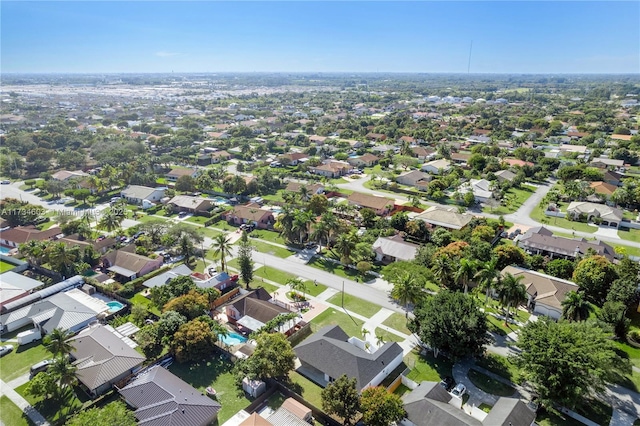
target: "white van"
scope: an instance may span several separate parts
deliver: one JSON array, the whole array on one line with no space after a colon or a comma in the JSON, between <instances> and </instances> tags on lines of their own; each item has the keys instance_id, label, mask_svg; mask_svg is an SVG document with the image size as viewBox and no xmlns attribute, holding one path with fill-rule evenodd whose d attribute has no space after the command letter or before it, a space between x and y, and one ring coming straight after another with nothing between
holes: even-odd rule
<instances>
[{"instance_id":1,"label":"white van","mask_svg":"<svg viewBox=\"0 0 640 426\"><path fill-rule=\"evenodd\" d=\"M42 338L40 330L33 328L35 329L28 330L17 334L17 339L18 345L23 345L31 343L38 340Z\"/></svg>"}]
</instances>

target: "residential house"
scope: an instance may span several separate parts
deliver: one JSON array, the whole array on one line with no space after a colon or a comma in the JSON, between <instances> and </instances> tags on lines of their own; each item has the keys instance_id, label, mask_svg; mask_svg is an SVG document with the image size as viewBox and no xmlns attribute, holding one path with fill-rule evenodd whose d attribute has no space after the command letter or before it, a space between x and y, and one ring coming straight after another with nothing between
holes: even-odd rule
<instances>
[{"instance_id":1,"label":"residential house","mask_svg":"<svg viewBox=\"0 0 640 426\"><path fill-rule=\"evenodd\" d=\"M345 142L347 142L349 144L350 148L355 149L360 148L364 146L364 144L362 141L354 140L345 140Z\"/></svg>"},{"instance_id":2,"label":"residential house","mask_svg":"<svg viewBox=\"0 0 640 426\"><path fill-rule=\"evenodd\" d=\"M378 262L389 263L397 261L409 261L414 260L420 246L409 242L405 242L401 235L399 234L391 237L380 237L374 242L372 247Z\"/></svg>"},{"instance_id":3,"label":"residential house","mask_svg":"<svg viewBox=\"0 0 640 426\"><path fill-rule=\"evenodd\" d=\"M431 180L432 176L419 170L411 170L402 173L396 178L396 182L403 185L411 186L423 191L427 191L428 184Z\"/></svg>"},{"instance_id":4,"label":"residential house","mask_svg":"<svg viewBox=\"0 0 640 426\"><path fill-rule=\"evenodd\" d=\"M83 178L88 176L90 175L86 173L81 170L73 171L61 170L51 175L52 179L60 181L66 181L70 179L77 178Z\"/></svg>"},{"instance_id":5,"label":"residential house","mask_svg":"<svg viewBox=\"0 0 640 426\"><path fill-rule=\"evenodd\" d=\"M588 154L589 152L587 146L579 145L564 144L560 144L558 148L562 152L574 153L583 154Z\"/></svg>"},{"instance_id":6,"label":"residential house","mask_svg":"<svg viewBox=\"0 0 640 426\"><path fill-rule=\"evenodd\" d=\"M355 337L350 337L337 325L330 325L324 327L306 339L295 347L294 351L302 364L298 371L317 381L321 381L320 385L324 386L328 383L344 375L356 379L356 388L361 391L371 386L377 386L397 367L402 363L403 353L402 347L395 342L388 342L379 346L370 344Z\"/></svg>"},{"instance_id":7,"label":"residential house","mask_svg":"<svg viewBox=\"0 0 640 426\"><path fill-rule=\"evenodd\" d=\"M56 328L75 332L85 327L100 316L106 316L109 308L104 301L92 297L77 289L73 289L68 291L56 293L48 297L44 298L0 316L0 331L9 332L16 330L31 324L43 334L48 334ZM15 302L21 302L31 296L27 296ZM4 307L8 309L11 304L7 303ZM48 294L44 290L41 294Z\"/></svg>"},{"instance_id":8,"label":"residential house","mask_svg":"<svg viewBox=\"0 0 640 426\"><path fill-rule=\"evenodd\" d=\"M128 338L116 333L110 326L97 325L85 329L68 341L73 347L71 354L73 365L77 368L76 373L77 378L87 389L92 397L96 397L110 390L116 384L127 377L140 368L146 357L135 350L136 344Z\"/></svg>"},{"instance_id":9,"label":"residential house","mask_svg":"<svg viewBox=\"0 0 640 426\"><path fill-rule=\"evenodd\" d=\"M514 166L521 167L528 166L533 167L534 165L533 163L514 158L506 158L502 161L512 167Z\"/></svg>"},{"instance_id":10,"label":"residential house","mask_svg":"<svg viewBox=\"0 0 640 426\"><path fill-rule=\"evenodd\" d=\"M62 235L62 230L58 227L52 227L46 230L40 231L34 226L31 225L27 226L20 226L0 231L0 245L11 248L16 248L21 244L34 240L39 241L48 241L53 240Z\"/></svg>"},{"instance_id":11,"label":"residential house","mask_svg":"<svg viewBox=\"0 0 640 426\"><path fill-rule=\"evenodd\" d=\"M416 139L410 136L406 136L406 135L399 138L398 141L399 142L403 143L404 142L411 144L415 144L416 143Z\"/></svg>"},{"instance_id":12,"label":"residential house","mask_svg":"<svg viewBox=\"0 0 640 426\"><path fill-rule=\"evenodd\" d=\"M148 288L152 288L159 287L166 284L171 280L178 277L191 275L192 271L189 267L181 263L180 265L167 271L153 277L143 282L143 286Z\"/></svg>"},{"instance_id":13,"label":"residential house","mask_svg":"<svg viewBox=\"0 0 640 426\"><path fill-rule=\"evenodd\" d=\"M473 215L466 213L459 213L456 207L432 206L415 217L415 219L423 221L433 226L438 226L450 229L458 230L464 228L474 217Z\"/></svg>"},{"instance_id":14,"label":"residential house","mask_svg":"<svg viewBox=\"0 0 640 426\"><path fill-rule=\"evenodd\" d=\"M323 162L323 164L309 168L309 172L331 178L336 178L342 176L346 174L354 168L348 163L340 161L334 160L330 160Z\"/></svg>"},{"instance_id":15,"label":"residential house","mask_svg":"<svg viewBox=\"0 0 640 426\"><path fill-rule=\"evenodd\" d=\"M13 271L6 271L0 275L0 307L22 298L33 293L34 289L44 286L43 282L33 279Z\"/></svg>"},{"instance_id":16,"label":"residential house","mask_svg":"<svg viewBox=\"0 0 640 426\"><path fill-rule=\"evenodd\" d=\"M556 236L548 229L544 227L537 227L529 229L525 234L518 237L517 245L532 254L538 254L555 258L574 259L580 256L585 256L591 251L608 258L611 262L615 257L615 251L611 246L599 240L593 241L589 241L583 238L579 239L574 239Z\"/></svg>"},{"instance_id":17,"label":"residential house","mask_svg":"<svg viewBox=\"0 0 640 426\"><path fill-rule=\"evenodd\" d=\"M560 319L562 315L562 303L565 299L567 293L579 290L579 286L572 282L538 272L514 266L506 266L501 273L503 277L508 273L516 277L523 276L522 283L525 285L527 293L527 307L537 314L548 316L556 320Z\"/></svg>"},{"instance_id":18,"label":"residential house","mask_svg":"<svg viewBox=\"0 0 640 426\"><path fill-rule=\"evenodd\" d=\"M458 192L462 194L466 194L468 192L472 192L474 196L476 202L481 203L487 202L490 198L491 200L493 194L490 188L491 188L492 183L485 179L476 180L478 179L471 179L471 180L460 185Z\"/></svg>"},{"instance_id":19,"label":"residential house","mask_svg":"<svg viewBox=\"0 0 640 426\"><path fill-rule=\"evenodd\" d=\"M301 187L306 187L310 195L319 194L324 194L324 185L318 183L309 185L305 185L299 182L295 182L289 181L285 190L286 191L298 193Z\"/></svg>"},{"instance_id":20,"label":"residential house","mask_svg":"<svg viewBox=\"0 0 640 426\"><path fill-rule=\"evenodd\" d=\"M606 183L619 187L623 185L623 181L624 175L620 173L613 171L605 171L603 177L603 181Z\"/></svg>"},{"instance_id":21,"label":"residential house","mask_svg":"<svg viewBox=\"0 0 640 426\"><path fill-rule=\"evenodd\" d=\"M618 187L614 185L600 181L590 183L590 188L592 188L596 194L604 195L607 199L613 194Z\"/></svg>"},{"instance_id":22,"label":"residential house","mask_svg":"<svg viewBox=\"0 0 640 426\"><path fill-rule=\"evenodd\" d=\"M209 200L201 197L190 196L184 195L177 195L172 198L167 204L171 206L176 210L183 212L198 213L202 213L210 211L213 207L213 203Z\"/></svg>"},{"instance_id":23,"label":"residential house","mask_svg":"<svg viewBox=\"0 0 640 426\"><path fill-rule=\"evenodd\" d=\"M263 229L269 228L275 221L272 210L262 209L259 204L253 203L236 206L231 210L224 213L223 216L227 222L237 225L246 224L253 224L255 227Z\"/></svg>"},{"instance_id":24,"label":"residential house","mask_svg":"<svg viewBox=\"0 0 640 426\"><path fill-rule=\"evenodd\" d=\"M381 159L375 155L368 153L362 155L357 157L352 157L347 160L348 163L355 167L361 168L364 167L370 167L376 164Z\"/></svg>"},{"instance_id":25,"label":"residential house","mask_svg":"<svg viewBox=\"0 0 640 426\"><path fill-rule=\"evenodd\" d=\"M367 140L372 141L378 142L386 140L386 135L377 133L369 133L365 136Z\"/></svg>"},{"instance_id":26,"label":"residential house","mask_svg":"<svg viewBox=\"0 0 640 426\"><path fill-rule=\"evenodd\" d=\"M425 161L432 158L436 153L436 151L430 148L426 148L421 146L416 146L411 148L412 152L413 152L413 156L417 157L420 160Z\"/></svg>"},{"instance_id":27,"label":"residential house","mask_svg":"<svg viewBox=\"0 0 640 426\"><path fill-rule=\"evenodd\" d=\"M272 303L272 298L264 288L260 287L238 298L224 308L229 322L249 332L253 332L259 330L268 322L281 315L288 314L293 312L280 304ZM297 318L294 320L290 321L279 330L286 335L291 332L301 319Z\"/></svg>"},{"instance_id":28,"label":"residential house","mask_svg":"<svg viewBox=\"0 0 640 426\"><path fill-rule=\"evenodd\" d=\"M154 259L131 252L126 251L121 249L109 252L102 259L102 264L107 270L128 281L141 277L161 267L163 263L163 257L159 256Z\"/></svg>"},{"instance_id":29,"label":"residential house","mask_svg":"<svg viewBox=\"0 0 640 426\"><path fill-rule=\"evenodd\" d=\"M438 382L431 382L423 381L414 389L403 396L404 407L407 414L402 422L403 426L534 426L536 414L521 401L515 398L500 397L488 413L476 413L473 417L460 408L461 400L447 392Z\"/></svg>"},{"instance_id":30,"label":"residential house","mask_svg":"<svg viewBox=\"0 0 640 426\"><path fill-rule=\"evenodd\" d=\"M501 170L494 173L500 183L505 182L512 182L513 180L516 176L516 174L508 170Z\"/></svg>"},{"instance_id":31,"label":"residential house","mask_svg":"<svg viewBox=\"0 0 640 426\"><path fill-rule=\"evenodd\" d=\"M586 202L571 202L567 208L567 215L571 216L575 219L585 216L587 221L591 221L594 219L599 218L604 226L618 227L623 218L623 213L620 209L601 204Z\"/></svg>"},{"instance_id":32,"label":"residential house","mask_svg":"<svg viewBox=\"0 0 640 426\"><path fill-rule=\"evenodd\" d=\"M446 159L440 159L438 160L433 160L426 163L422 165L421 170L433 174L438 175L441 171L446 172L450 169L451 165L450 161Z\"/></svg>"},{"instance_id":33,"label":"residential house","mask_svg":"<svg viewBox=\"0 0 640 426\"><path fill-rule=\"evenodd\" d=\"M454 152L455 153L451 153L451 161L454 163L462 165L466 165L470 159L471 155L470 153Z\"/></svg>"},{"instance_id":34,"label":"residential house","mask_svg":"<svg viewBox=\"0 0 640 426\"><path fill-rule=\"evenodd\" d=\"M382 197L361 193L354 192L348 196L348 203L361 208L368 208L374 210L378 216L385 216L393 209L395 200L390 198Z\"/></svg>"},{"instance_id":35,"label":"residential house","mask_svg":"<svg viewBox=\"0 0 640 426\"><path fill-rule=\"evenodd\" d=\"M626 141L630 141L633 135L619 134L612 134L611 137L612 140L619 140Z\"/></svg>"},{"instance_id":36,"label":"residential house","mask_svg":"<svg viewBox=\"0 0 640 426\"><path fill-rule=\"evenodd\" d=\"M233 156L228 152L225 150L221 150L223 151L218 151L211 153L211 159L210 163L212 164L216 164L230 160Z\"/></svg>"},{"instance_id":37,"label":"residential house","mask_svg":"<svg viewBox=\"0 0 640 426\"><path fill-rule=\"evenodd\" d=\"M299 163L304 162L308 160L308 155L304 153L293 152L291 153L284 154L279 157L280 162L285 165L297 166Z\"/></svg>"},{"instance_id":38,"label":"residential house","mask_svg":"<svg viewBox=\"0 0 640 426\"><path fill-rule=\"evenodd\" d=\"M67 246L72 247L78 246L83 252L86 247L90 246L98 253L103 254L116 245L116 240L112 237L108 237L98 240L89 239L91 240L82 239L78 234L72 234L65 237L59 239L59 241L65 243Z\"/></svg>"},{"instance_id":39,"label":"residential house","mask_svg":"<svg viewBox=\"0 0 640 426\"><path fill-rule=\"evenodd\" d=\"M196 389L161 366L153 366L142 373L124 387L117 390L127 403L135 409L134 413L138 421L138 425L145 426L206 426L211 424L216 418L221 406L218 402Z\"/></svg>"},{"instance_id":40,"label":"residential house","mask_svg":"<svg viewBox=\"0 0 640 426\"><path fill-rule=\"evenodd\" d=\"M159 187L153 188L145 186L135 185L130 185L121 191L121 197L125 199L129 203L139 205L147 204L149 206L160 201L164 196L167 187Z\"/></svg>"},{"instance_id":41,"label":"residential house","mask_svg":"<svg viewBox=\"0 0 640 426\"><path fill-rule=\"evenodd\" d=\"M175 182L182 176L189 176L194 178L198 175L198 170L190 168L174 168L165 175L165 176L168 181Z\"/></svg>"},{"instance_id":42,"label":"residential house","mask_svg":"<svg viewBox=\"0 0 640 426\"><path fill-rule=\"evenodd\" d=\"M613 159L609 158L604 158L601 157L597 158L591 159L590 166L595 167L602 169L616 169L620 168L624 166L624 160Z\"/></svg>"},{"instance_id":43,"label":"residential house","mask_svg":"<svg viewBox=\"0 0 640 426\"><path fill-rule=\"evenodd\" d=\"M327 137L323 136L315 135L311 135L313 136L309 136L309 142L318 146L324 145L326 140L327 140Z\"/></svg>"}]
</instances>

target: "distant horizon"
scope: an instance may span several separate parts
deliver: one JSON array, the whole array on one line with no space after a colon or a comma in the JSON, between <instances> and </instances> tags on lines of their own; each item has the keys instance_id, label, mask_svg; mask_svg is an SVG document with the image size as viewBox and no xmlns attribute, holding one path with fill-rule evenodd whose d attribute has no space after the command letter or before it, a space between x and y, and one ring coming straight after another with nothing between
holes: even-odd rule
<instances>
[{"instance_id":1,"label":"distant horizon","mask_svg":"<svg viewBox=\"0 0 640 426\"><path fill-rule=\"evenodd\" d=\"M184 2L158 1L127 2L69 1L2 1L0 5L1 73L26 74L304 73L433 74L469 74L576 75L620 75L640 73L640 1L569 1L565 2L489 1L344 2L332 1L247 2L205 1Z\"/></svg>"},{"instance_id":2,"label":"distant horizon","mask_svg":"<svg viewBox=\"0 0 640 426\"><path fill-rule=\"evenodd\" d=\"M414 72L396 71L383 72L369 71L200 71L168 72L160 71L156 72L152 71L148 72L143 71L139 72L102 72L98 71L90 72L8 72L0 71L0 75L67 75L197 75L211 75L258 74L267 75L272 74L309 75L321 74L332 75L348 75L352 74L359 75L430 75L479 76L511 76L515 75L530 76L554 76L558 75L567 76L636 76L640 77L640 72L585 72L581 73L573 72L555 72L537 73L515 72L486 72L482 73L446 72L424 72L418 71Z\"/></svg>"}]
</instances>

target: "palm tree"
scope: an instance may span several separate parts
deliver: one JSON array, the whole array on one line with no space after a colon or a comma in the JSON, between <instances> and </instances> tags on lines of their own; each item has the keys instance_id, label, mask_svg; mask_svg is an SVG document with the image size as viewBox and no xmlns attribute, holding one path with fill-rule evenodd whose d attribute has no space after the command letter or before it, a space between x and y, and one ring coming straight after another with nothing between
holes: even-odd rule
<instances>
[{"instance_id":1,"label":"palm tree","mask_svg":"<svg viewBox=\"0 0 640 426\"><path fill-rule=\"evenodd\" d=\"M223 338L229 335L229 330L225 327L216 321L213 321L211 325L211 330L214 335L215 335L217 340L219 341Z\"/></svg>"},{"instance_id":2,"label":"palm tree","mask_svg":"<svg viewBox=\"0 0 640 426\"><path fill-rule=\"evenodd\" d=\"M454 270L453 265L451 259L443 255L436 257L433 262L432 269L433 274L439 282L441 286L449 287L451 283Z\"/></svg>"},{"instance_id":3,"label":"palm tree","mask_svg":"<svg viewBox=\"0 0 640 426\"><path fill-rule=\"evenodd\" d=\"M393 288L391 292L391 295L394 299L399 301L405 308L405 314L408 318L409 304L414 304L414 305L424 297L423 289L423 285L416 279L415 275L405 272L404 274L399 276L393 283Z\"/></svg>"},{"instance_id":4,"label":"palm tree","mask_svg":"<svg viewBox=\"0 0 640 426\"><path fill-rule=\"evenodd\" d=\"M295 211L288 205L283 205L281 214L278 217L275 225L274 226L282 235L287 241L292 241L293 231L292 233L294 218L295 220Z\"/></svg>"},{"instance_id":5,"label":"palm tree","mask_svg":"<svg viewBox=\"0 0 640 426\"><path fill-rule=\"evenodd\" d=\"M299 197L302 202L307 202L310 197L310 192L309 190L306 186L302 185L301 185L298 192Z\"/></svg>"},{"instance_id":6,"label":"palm tree","mask_svg":"<svg viewBox=\"0 0 640 426\"><path fill-rule=\"evenodd\" d=\"M565 295L565 299L561 302L562 308L562 317L570 322L586 320L592 308L590 304L584 299L582 294L575 291L570 291Z\"/></svg>"},{"instance_id":7,"label":"palm tree","mask_svg":"<svg viewBox=\"0 0 640 426\"><path fill-rule=\"evenodd\" d=\"M463 286L465 295L468 291L468 285L475 275L478 265L477 260L462 258L459 263L459 267L454 276L456 283Z\"/></svg>"},{"instance_id":8,"label":"palm tree","mask_svg":"<svg viewBox=\"0 0 640 426\"><path fill-rule=\"evenodd\" d=\"M56 357L64 357L71 352L74 348L72 344L68 342L68 340L71 334L66 330L55 328L49 335L45 336L43 341L47 350L52 353Z\"/></svg>"},{"instance_id":9,"label":"palm tree","mask_svg":"<svg viewBox=\"0 0 640 426\"><path fill-rule=\"evenodd\" d=\"M76 255L77 251L68 248L64 242L58 242L50 245L47 249L47 256L49 263L53 269L61 274L65 277L70 275L74 271L75 262L78 258Z\"/></svg>"},{"instance_id":10,"label":"palm tree","mask_svg":"<svg viewBox=\"0 0 640 426\"><path fill-rule=\"evenodd\" d=\"M376 343L379 347L383 345L384 345L385 341L384 338L385 337L380 334L377 334L376 337Z\"/></svg>"},{"instance_id":11,"label":"palm tree","mask_svg":"<svg viewBox=\"0 0 640 426\"><path fill-rule=\"evenodd\" d=\"M107 209L101 218L98 223L98 228L104 229L108 232L111 232L119 228L120 224L124 219L124 217L115 213L112 209Z\"/></svg>"},{"instance_id":12,"label":"palm tree","mask_svg":"<svg viewBox=\"0 0 640 426\"><path fill-rule=\"evenodd\" d=\"M292 225L292 232L296 232L298 235L298 241L301 245L304 240L304 235L308 234L308 230L310 225L313 221L313 214L309 211L298 210L295 215Z\"/></svg>"},{"instance_id":13,"label":"palm tree","mask_svg":"<svg viewBox=\"0 0 640 426\"><path fill-rule=\"evenodd\" d=\"M500 276L500 272L497 267L498 261L498 257L492 257L490 260L482 264L480 268L476 273L474 277L478 282L481 289L485 290L485 306L488 302L489 296L492 289L494 285Z\"/></svg>"},{"instance_id":14,"label":"palm tree","mask_svg":"<svg viewBox=\"0 0 640 426\"><path fill-rule=\"evenodd\" d=\"M347 264L347 265L351 263L351 255L355 248L357 243L355 234L351 233L346 234L341 234L339 235L335 245L335 248L340 257L340 262Z\"/></svg>"},{"instance_id":15,"label":"palm tree","mask_svg":"<svg viewBox=\"0 0 640 426\"><path fill-rule=\"evenodd\" d=\"M71 363L68 357L57 357L52 364L49 369L50 374L57 378L61 391L68 387L72 387L77 381L76 375L77 367Z\"/></svg>"},{"instance_id":16,"label":"palm tree","mask_svg":"<svg viewBox=\"0 0 640 426\"><path fill-rule=\"evenodd\" d=\"M322 244L323 240L328 241L329 233L330 231L326 223L322 219L313 226L313 230L311 234L311 238L319 244L320 252L322 249Z\"/></svg>"},{"instance_id":17,"label":"palm tree","mask_svg":"<svg viewBox=\"0 0 640 426\"><path fill-rule=\"evenodd\" d=\"M24 243L19 246L19 253L27 257L30 264L36 265L40 265L44 260L46 256L47 242L35 240L31 240L25 243Z\"/></svg>"},{"instance_id":18,"label":"palm tree","mask_svg":"<svg viewBox=\"0 0 640 426\"><path fill-rule=\"evenodd\" d=\"M220 257L222 270L226 272L227 271L226 258L231 255L231 246L230 241L225 234L218 234L213 240L212 248L214 249L214 258Z\"/></svg>"},{"instance_id":19,"label":"palm tree","mask_svg":"<svg viewBox=\"0 0 640 426\"><path fill-rule=\"evenodd\" d=\"M363 338L366 342L367 335L371 334L370 333L370 331L368 329L364 328L363 327L361 331L362 333Z\"/></svg>"},{"instance_id":20,"label":"palm tree","mask_svg":"<svg viewBox=\"0 0 640 426\"><path fill-rule=\"evenodd\" d=\"M298 296L297 291L302 291L303 293L303 299L304 297L304 293L305 285L303 281L301 279L297 278L291 278L293 279L289 279L286 283L291 289L293 293L294 298L298 299Z\"/></svg>"},{"instance_id":21,"label":"palm tree","mask_svg":"<svg viewBox=\"0 0 640 426\"><path fill-rule=\"evenodd\" d=\"M186 234L182 234L179 239L180 251L184 257L185 264L190 264L191 257L194 253L194 245L190 237Z\"/></svg>"},{"instance_id":22,"label":"palm tree","mask_svg":"<svg viewBox=\"0 0 640 426\"><path fill-rule=\"evenodd\" d=\"M510 308L513 304L517 309L517 305L526 299L526 290L525 285L521 282L525 277L521 275L515 276L509 273L506 273L502 280L498 289L498 294L503 307L504 305L506 310L505 321L505 326L507 325L507 321L509 316Z\"/></svg>"}]
</instances>

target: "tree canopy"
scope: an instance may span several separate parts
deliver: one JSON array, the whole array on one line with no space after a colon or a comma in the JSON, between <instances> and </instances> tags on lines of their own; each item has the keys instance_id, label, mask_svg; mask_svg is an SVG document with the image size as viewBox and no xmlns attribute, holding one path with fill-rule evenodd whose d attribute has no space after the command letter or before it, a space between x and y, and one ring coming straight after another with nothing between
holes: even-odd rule
<instances>
[{"instance_id":1,"label":"tree canopy","mask_svg":"<svg viewBox=\"0 0 640 426\"><path fill-rule=\"evenodd\" d=\"M322 403L322 408L326 413L335 415L341 418L345 426L350 426L358 413L360 397L356 385L357 381L356 378L349 378L345 375L342 376L330 383L321 391Z\"/></svg>"}]
</instances>

